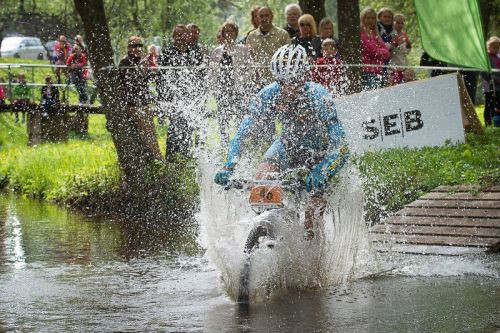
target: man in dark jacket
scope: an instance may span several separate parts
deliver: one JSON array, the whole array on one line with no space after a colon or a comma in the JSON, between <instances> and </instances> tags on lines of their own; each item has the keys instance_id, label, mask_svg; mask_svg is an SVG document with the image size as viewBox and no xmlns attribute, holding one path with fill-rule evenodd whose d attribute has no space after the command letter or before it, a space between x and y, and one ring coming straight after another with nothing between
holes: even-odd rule
<instances>
[{"instance_id":1,"label":"man in dark jacket","mask_svg":"<svg viewBox=\"0 0 500 333\"><path fill-rule=\"evenodd\" d=\"M298 37L300 34L299 25L298 21L301 15L302 15L302 11L299 5L295 4L290 4L285 7L285 16L287 23L285 27L283 29L287 31L289 34L290 38Z\"/></svg>"},{"instance_id":2,"label":"man in dark jacket","mask_svg":"<svg viewBox=\"0 0 500 333\"><path fill-rule=\"evenodd\" d=\"M147 62L143 57L143 52L144 46L142 38L135 36L131 36L128 41L127 56L121 60L119 64L120 70L119 76L120 80L120 93L127 115L133 124L138 127L138 131L143 145L149 146L154 153L157 160L163 160L156 140L156 134L153 119L153 115L148 105L151 101L149 88L149 84L151 79L151 72Z\"/></svg>"},{"instance_id":3,"label":"man in dark jacket","mask_svg":"<svg viewBox=\"0 0 500 333\"><path fill-rule=\"evenodd\" d=\"M170 122L166 147L166 159L173 162L174 156L177 152L182 156L189 157L192 144L192 135L196 118L202 116L205 98L205 69L196 67L205 65L206 57L200 48L192 44L192 32L184 25L178 25L173 29L172 36L173 42L162 50L159 60L159 66L172 67L160 70L157 85L160 108L166 109Z\"/></svg>"}]
</instances>

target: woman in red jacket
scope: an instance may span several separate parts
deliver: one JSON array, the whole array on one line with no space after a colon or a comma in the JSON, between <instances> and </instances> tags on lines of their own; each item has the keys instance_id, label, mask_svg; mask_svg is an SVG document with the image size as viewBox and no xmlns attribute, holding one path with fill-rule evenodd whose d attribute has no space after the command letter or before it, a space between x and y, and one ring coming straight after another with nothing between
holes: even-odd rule
<instances>
[{"instance_id":1,"label":"woman in red jacket","mask_svg":"<svg viewBox=\"0 0 500 333\"><path fill-rule=\"evenodd\" d=\"M385 61L391 58L390 52L381 38L378 34L376 26L376 13L374 9L370 7L365 7L360 14L361 29L361 37L362 59L364 65L383 65ZM362 78L363 88L366 90L380 88L382 81L382 67L364 66L362 73Z\"/></svg>"}]
</instances>

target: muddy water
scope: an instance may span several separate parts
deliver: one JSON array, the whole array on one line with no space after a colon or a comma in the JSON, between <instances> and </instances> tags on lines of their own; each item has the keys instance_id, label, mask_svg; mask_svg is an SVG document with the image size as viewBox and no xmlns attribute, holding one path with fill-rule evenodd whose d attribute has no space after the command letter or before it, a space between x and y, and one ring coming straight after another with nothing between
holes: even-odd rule
<instances>
[{"instance_id":1,"label":"muddy water","mask_svg":"<svg viewBox=\"0 0 500 333\"><path fill-rule=\"evenodd\" d=\"M218 273L205 257L203 249L198 245L195 231L188 228L180 232L170 232L168 228L136 223L84 217L56 206L16 198L12 196L0 196L0 331L95 331L302 332L494 332L500 329L500 260L497 255L464 257L401 256L381 257L381 271L387 271L376 276L318 290L297 292L283 291L268 301L246 307L240 306L226 296Z\"/></svg>"}]
</instances>

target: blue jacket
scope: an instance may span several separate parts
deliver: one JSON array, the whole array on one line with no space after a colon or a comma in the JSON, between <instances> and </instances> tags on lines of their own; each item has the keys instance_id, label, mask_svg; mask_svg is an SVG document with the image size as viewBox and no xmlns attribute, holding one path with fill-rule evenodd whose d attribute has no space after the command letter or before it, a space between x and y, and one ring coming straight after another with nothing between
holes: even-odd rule
<instances>
[{"instance_id":1,"label":"blue jacket","mask_svg":"<svg viewBox=\"0 0 500 333\"><path fill-rule=\"evenodd\" d=\"M296 100L287 105L280 103L281 97L281 86L275 82L263 88L252 101L249 108L250 114L242 122L235 136L231 141L225 168L233 168L240 155L243 142L257 125L276 120L280 121L283 127L280 139L286 148L296 146L321 152L323 157L319 165L330 175L335 174L345 162L348 156L348 149L344 132L341 124L337 118L335 105L332 97L324 87L316 83L310 82L305 83L302 92Z\"/></svg>"}]
</instances>

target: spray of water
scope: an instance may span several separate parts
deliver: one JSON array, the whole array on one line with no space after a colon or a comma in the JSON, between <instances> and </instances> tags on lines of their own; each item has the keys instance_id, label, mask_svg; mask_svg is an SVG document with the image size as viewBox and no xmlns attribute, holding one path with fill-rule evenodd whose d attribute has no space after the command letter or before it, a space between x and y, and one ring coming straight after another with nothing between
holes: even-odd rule
<instances>
[{"instance_id":1,"label":"spray of water","mask_svg":"<svg viewBox=\"0 0 500 333\"><path fill-rule=\"evenodd\" d=\"M338 182L329 195L327 209L323 219L323 224L317 226L315 238L311 241L304 241L303 205L292 206L288 205L286 209L269 211L258 216L252 211L248 203L248 193L241 191L225 191L213 183L213 177L220 163L215 154L207 153L199 155L199 181L201 188L201 204L198 220L201 227L200 242L207 250L206 254L218 270L227 292L231 297L236 298L240 281L240 273L245 261L244 244L252 226L263 220L274 225L278 237L272 249L264 246L254 251L251 257L250 276L250 295L252 300L261 300L272 295L273 291L284 289L305 289L322 287L335 283L345 282L365 275L372 270L372 262L366 228L363 219L363 197L360 178L355 167L351 165L346 166L339 176ZM248 174L251 167L243 168L240 163L240 170Z\"/></svg>"},{"instance_id":2,"label":"spray of water","mask_svg":"<svg viewBox=\"0 0 500 333\"><path fill-rule=\"evenodd\" d=\"M288 205L286 209L267 212L258 216L249 208L248 193L233 190L225 191L213 182L213 177L222 165L222 156L226 150L218 137L210 145L213 130L208 130L205 103L207 94L188 85L177 92L185 98L165 99L158 108L168 114L175 108L171 121L179 116L183 117L201 139L201 150L196 152L198 163L198 182L200 186L200 210L197 215L200 228L200 243L206 250L206 255L218 271L226 291L235 300L240 284L240 273L247 259L244 249L245 242L252 227L263 220L274 224L279 237L272 249L264 246L253 252L251 259L249 288L251 300L261 300L271 296L275 290L317 288L353 280L379 272L389 271L393 274L414 275L439 274L484 274L481 264L472 270L457 269L452 263L445 272L430 268L440 265L418 264L416 259L405 257L403 261L398 261L387 255L382 256L371 250L368 231L363 216L364 199L361 177L353 164L346 165L338 176L338 181L329 193L327 209L323 217L323 223L316 226L316 237L311 241L304 241L304 205ZM259 158L254 156L240 161L235 178L251 178ZM190 145L191 136L188 132L186 146ZM190 91L194 89L193 93L185 94L183 90ZM231 116L223 113L217 116Z\"/></svg>"}]
</instances>

